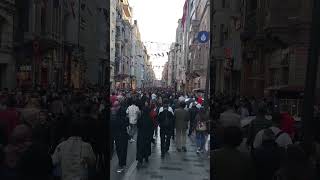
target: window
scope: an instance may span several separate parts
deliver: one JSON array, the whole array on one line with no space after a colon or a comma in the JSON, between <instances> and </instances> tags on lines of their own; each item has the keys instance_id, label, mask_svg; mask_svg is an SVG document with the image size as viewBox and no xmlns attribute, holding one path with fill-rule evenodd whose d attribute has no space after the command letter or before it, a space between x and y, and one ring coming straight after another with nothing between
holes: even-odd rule
<instances>
[{"instance_id":1,"label":"window","mask_svg":"<svg viewBox=\"0 0 320 180\"><path fill-rule=\"evenodd\" d=\"M0 47L2 47L2 37L3 31L4 21L0 19Z\"/></svg>"},{"instance_id":2,"label":"window","mask_svg":"<svg viewBox=\"0 0 320 180\"><path fill-rule=\"evenodd\" d=\"M46 12L44 7L42 7L41 10L41 33L44 34L46 29Z\"/></svg>"},{"instance_id":3,"label":"window","mask_svg":"<svg viewBox=\"0 0 320 180\"><path fill-rule=\"evenodd\" d=\"M220 44L219 42L220 46L224 46L224 41L225 39L224 34L225 36L224 31L224 24L220 24Z\"/></svg>"},{"instance_id":4,"label":"window","mask_svg":"<svg viewBox=\"0 0 320 180\"><path fill-rule=\"evenodd\" d=\"M225 28L223 34L224 32L224 39L227 40L228 40L229 36L229 29L227 28Z\"/></svg>"},{"instance_id":5,"label":"window","mask_svg":"<svg viewBox=\"0 0 320 180\"><path fill-rule=\"evenodd\" d=\"M213 40L216 40L216 36L214 35L216 32L216 25L213 26L213 31L212 36L213 34Z\"/></svg>"},{"instance_id":6,"label":"window","mask_svg":"<svg viewBox=\"0 0 320 180\"><path fill-rule=\"evenodd\" d=\"M257 0L251 0L251 5L250 3L251 7L251 10L256 10L257 6Z\"/></svg>"},{"instance_id":7,"label":"window","mask_svg":"<svg viewBox=\"0 0 320 180\"><path fill-rule=\"evenodd\" d=\"M230 8L230 0L222 0L222 8Z\"/></svg>"},{"instance_id":8,"label":"window","mask_svg":"<svg viewBox=\"0 0 320 180\"><path fill-rule=\"evenodd\" d=\"M29 19L30 11L29 13L30 9L30 0L24 0L23 3L22 7L20 7L19 12L20 16L22 20L21 21L23 30L25 31L23 32L28 32L29 30Z\"/></svg>"}]
</instances>

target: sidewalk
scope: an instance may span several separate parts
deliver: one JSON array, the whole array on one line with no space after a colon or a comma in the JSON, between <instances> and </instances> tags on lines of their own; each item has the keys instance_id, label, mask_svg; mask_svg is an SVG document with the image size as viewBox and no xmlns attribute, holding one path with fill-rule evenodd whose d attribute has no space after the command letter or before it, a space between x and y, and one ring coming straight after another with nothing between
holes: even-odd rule
<instances>
[{"instance_id":1,"label":"sidewalk","mask_svg":"<svg viewBox=\"0 0 320 180\"><path fill-rule=\"evenodd\" d=\"M209 173L210 166L210 162L207 154L203 154L197 155L194 136L190 137L192 138L187 137L187 152L177 152L174 141L172 141L169 152L164 159L161 159L160 142L160 137L157 138L157 144L152 146L152 153L149 159L149 163L144 165L145 167L138 170L136 169L137 162L135 161L127 171L126 170L123 180L133 180L146 179L150 180L155 179L170 180L174 180L178 179L182 180L195 180L193 179L202 180L210 180L210 171Z\"/></svg>"}]
</instances>

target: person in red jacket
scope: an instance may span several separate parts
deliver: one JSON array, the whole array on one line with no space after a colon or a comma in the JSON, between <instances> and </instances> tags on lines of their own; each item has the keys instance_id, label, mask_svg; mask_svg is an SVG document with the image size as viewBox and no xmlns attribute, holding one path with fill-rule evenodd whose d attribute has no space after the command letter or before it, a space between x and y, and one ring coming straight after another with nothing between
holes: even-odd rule
<instances>
[{"instance_id":1,"label":"person in red jacket","mask_svg":"<svg viewBox=\"0 0 320 180\"><path fill-rule=\"evenodd\" d=\"M287 112L282 112L281 115L281 120L280 129L284 132L290 135L291 138L293 138L295 134L294 129L294 125L295 121L293 117Z\"/></svg>"},{"instance_id":2,"label":"person in red jacket","mask_svg":"<svg viewBox=\"0 0 320 180\"><path fill-rule=\"evenodd\" d=\"M197 101L201 106L203 102L203 99L200 95L197 100Z\"/></svg>"}]
</instances>

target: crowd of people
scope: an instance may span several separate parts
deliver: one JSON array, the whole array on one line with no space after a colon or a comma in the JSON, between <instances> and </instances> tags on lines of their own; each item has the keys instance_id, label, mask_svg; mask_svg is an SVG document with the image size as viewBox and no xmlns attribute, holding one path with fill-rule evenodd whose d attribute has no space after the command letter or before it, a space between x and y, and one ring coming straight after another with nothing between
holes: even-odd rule
<instances>
[{"instance_id":1,"label":"crowd of people","mask_svg":"<svg viewBox=\"0 0 320 180\"><path fill-rule=\"evenodd\" d=\"M98 179L106 176L106 169L113 156L117 156L119 165L117 172L122 173L125 169L127 161L128 143L136 143L136 157L138 169L148 166L152 145L157 143L157 138L160 138L161 148L161 158L165 158L174 142L179 153L183 153L189 150L186 143L188 137L196 139L197 155L207 155L211 157L211 176L215 179L290 180L313 180L320 179L320 151L319 134L320 110L319 106L315 107L312 135L310 143L305 143L299 124L288 112L283 112L280 108L279 102L275 99L259 99L235 96L218 95L210 98L210 105L206 109L203 103L206 103L201 95L196 93L184 94L168 89L153 88L136 91L130 90L120 90L109 93L106 89L88 88L81 91L66 89L59 90L39 88L34 92L9 91L5 89L0 92L0 179L17 180L38 180L47 179L60 180L83 179ZM110 150L111 154L106 154Z\"/></svg>"},{"instance_id":2,"label":"crowd of people","mask_svg":"<svg viewBox=\"0 0 320 180\"><path fill-rule=\"evenodd\" d=\"M230 97L221 95L214 98L213 108L211 114L214 123L211 130L212 142L211 146L212 150L211 169L213 179L217 179L230 180L235 179L250 180L313 180L320 179L320 162L319 113L319 109L315 106L314 120L312 123L314 129L310 129L312 135L310 143L304 139L301 127L301 122L297 121L288 113L279 108L278 101L273 99L260 99L241 97Z\"/></svg>"},{"instance_id":3,"label":"crowd of people","mask_svg":"<svg viewBox=\"0 0 320 180\"><path fill-rule=\"evenodd\" d=\"M35 91L31 92L21 92L20 90L10 91L6 89L0 93L0 179L11 180L34 180L55 179L59 180L84 179L93 179L106 178L106 168L109 162L106 154L108 147L108 136L107 132L109 127L107 106L109 97L106 97L106 92L99 89L89 88L81 91L66 89L61 90L53 89L45 89L39 88Z\"/></svg>"},{"instance_id":4,"label":"crowd of people","mask_svg":"<svg viewBox=\"0 0 320 180\"><path fill-rule=\"evenodd\" d=\"M137 134L136 149L137 149L136 160L138 161L137 168L144 168L148 163L148 159L151 154L151 146L157 142L155 138L158 138L158 129L160 129L161 157L163 159L170 149L171 140L176 141L176 150L181 153L187 151L186 142L188 128L188 136L195 135L197 144L197 154L205 153L205 144L209 136L209 130L210 120L208 112L204 109L203 102L203 98L199 95L193 94L188 96L181 93L177 93L166 90L153 89L135 92L113 92L111 98L112 107L111 110L111 153L115 148L119 163L119 167L116 171L120 173L124 171L126 164L128 144L135 142L134 135Z\"/></svg>"}]
</instances>

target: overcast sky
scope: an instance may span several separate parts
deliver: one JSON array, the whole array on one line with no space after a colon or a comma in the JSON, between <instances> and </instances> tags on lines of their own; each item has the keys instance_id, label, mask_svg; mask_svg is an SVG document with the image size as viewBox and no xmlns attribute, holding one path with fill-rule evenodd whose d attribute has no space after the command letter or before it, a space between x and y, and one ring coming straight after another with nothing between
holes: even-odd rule
<instances>
[{"instance_id":1,"label":"overcast sky","mask_svg":"<svg viewBox=\"0 0 320 180\"><path fill-rule=\"evenodd\" d=\"M166 53L169 49L171 43L175 42L175 34L178 23L178 20L182 17L183 13L183 7L185 0L129 0L129 4L133 9L133 19L137 20L141 35L142 40L150 43L145 43L149 54L161 53L165 53L165 57L160 58L155 56L150 56L153 66L160 66L160 68L154 68L157 79L161 79L162 73L163 68L162 67L168 59ZM160 42L156 44L149 42Z\"/></svg>"}]
</instances>

